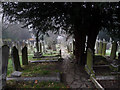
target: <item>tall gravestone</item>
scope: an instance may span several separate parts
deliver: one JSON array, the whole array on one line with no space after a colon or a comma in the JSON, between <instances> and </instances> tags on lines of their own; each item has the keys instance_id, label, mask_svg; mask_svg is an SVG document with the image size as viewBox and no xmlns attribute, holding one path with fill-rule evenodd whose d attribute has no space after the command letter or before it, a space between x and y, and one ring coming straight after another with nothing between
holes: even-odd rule
<instances>
[{"instance_id":1,"label":"tall gravestone","mask_svg":"<svg viewBox=\"0 0 120 90\"><path fill-rule=\"evenodd\" d=\"M9 47L7 45L3 45L5 46L2 46L2 86L3 88L6 84L6 80L7 72L8 63L9 53Z\"/></svg>"},{"instance_id":2,"label":"tall gravestone","mask_svg":"<svg viewBox=\"0 0 120 90\"><path fill-rule=\"evenodd\" d=\"M110 57L111 59L115 59L116 55L117 47L117 42L116 41L112 43L112 47Z\"/></svg>"},{"instance_id":3,"label":"tall gravestone","mask_svg":"<svg viewBox=\"0 0 120 90\"><path fill-rule=\"evenodd\" d=\"M42 53L42 43L40 41L39 45L40 49L40 53Z\"/></svg>"},{"instance_id":4,"label":"tall gravestone","mask_svg":"<svg viewBox=\"0 0 120 90\"><path fill-rule=\"evenodd\" d=\"M102 55L105 56L106 53L106 49L107 43L104 42L103 45L102 51Z\"/></svg>"},{"instance_id":5,"label":"tall gravestone","mask_svg":"<svg viewBox=\"0 0 120 90\"><path fill-rule=\"evenodd\" d=\"M15 46L12 48L11 57L12 55L13 66L15 71L19 71L23 70L21 67L19 57L18 51L16 47Z\"/></svg>"},{"instance_id":6,"label":"tall gravestone","mask_svg":"<svg viewBox=\"0 0 120 90\"><path fill-rule=\"evenodd\" d=\"M101 55L102 55L102 48L103 44L102 41L100 41L99 46L98 54Z\"/></svg>"},{"instance_id":7,"label":"tall gravestone","mask_svg":"<svg viewBox=\"0 0 120 90\"><path fill-rule=\"evenodd\" d=\"M97 40L95 46L96 44L96 51L95 49L96 54L98 54L99 46L99 42Z\"/></svg>"},{"instance_id":8,"label":"tall gravestone","mask_svg":"<svg viewBox=\"0 0 120 90\"><path fill-rule=\"evenodd\" d=\"M45 47L45 43L43 41L43 53L46 53Z\"/></svg>"},{"instance_id":9,"label":"tall gravestone","mask_svg":"<svg viewBox=\"0 0 120 90\"><path fill-rule=\"evenodd\" d=\"M93 53L91 49L89 47L87 50L87 62L85 66L85 69L89 75L92 75L90 74L95 75L95 73L93 69Z\"/></svg>"},{"instance_id":10,"label":"tall gravestone","mask_svg":"<svg viewBox=\"0 0 120 90\"><path fill-rule=\"evenodd\" d=\"M22 50L22 64L24 65L28 65L28 58L27 47L25 45L24 48Z\"/></svg>"}]
</instances>

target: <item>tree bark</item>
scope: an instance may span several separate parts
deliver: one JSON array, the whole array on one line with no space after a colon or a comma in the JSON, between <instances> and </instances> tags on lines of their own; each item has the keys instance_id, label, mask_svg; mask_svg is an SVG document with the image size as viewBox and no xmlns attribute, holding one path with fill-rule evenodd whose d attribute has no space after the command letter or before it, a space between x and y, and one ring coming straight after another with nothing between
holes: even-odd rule
<instances>
[{"instance_id":1,"label":"tree bark","mask_svg":"<svg viewBox=\"0 0 120 90\"><path fill-rule=\"evenodd\" d=\"M93 52L94 55L95 51L94 49L97 36L99 32L99 30L95 30L94 28L94 31L92 31L88 32L88 37L87 44L87 48L86 51L89 47Z\"/></svg>"},{"instance_id":2,"label":"tree bark","mask_svg":"<svg viewBox=\"0 0 120 90\"><path fill-rule=\"evenodd\" d=\"M85 41L86 37L84 36L86 36L84 32L79 30L75 30L74 34L75 36L75 53L76 63L80 65L85 65L85 61L86 63L85 58L85 52L84 54L85 48Z\"/></svg>"}]
</instances>

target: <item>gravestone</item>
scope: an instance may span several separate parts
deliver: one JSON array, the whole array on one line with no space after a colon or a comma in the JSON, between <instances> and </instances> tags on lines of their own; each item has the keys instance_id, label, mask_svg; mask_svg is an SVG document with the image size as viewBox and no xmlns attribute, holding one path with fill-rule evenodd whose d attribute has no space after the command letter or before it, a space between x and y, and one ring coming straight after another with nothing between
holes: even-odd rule
<instances>
[{"instance_id":1,"label":"gravestone","mask_svg":"<svg viewBox=\"0 0 120 90\"><path fill-rule=\"evenodd\" d=\"M11 57L12 55L13 66L15 71L19 71L23 70L21 67L19 57L18 51L16 47L15 46L12 48Z\"/></svg>"},{"instance_id":2,"label":"gravestone","mask_svg":"<svg viewBox=\"0 0 120 90\"><path fill-rule=\"evenodd\" d=\"M2 86L3 88L6 84L6 80L7 72L8 63L9 53L9 47L7 45L3 45L5 46L2 46Z\"/></svg>"},{"instance_id":3,"label":"gravestone","mask_svg":"<svg viewBox=\"0 0 120 90\"><path fill-rule=\"evenodd\" d=\"M42 43L40 41L40 53L42 53Z\"/></svg>"},{"instance_id":4,"label":"gravestone","mask_svg":"<svg viewBox=\"0 0 120 90\"><path fill-rule=\"evenodd\" d=\"M45 43L43 41L43 53L46 53L45 47Z\"/></svg>"},{"instance_id":5,"label":"gravestone","mask_svg":"<svg viewBox=\"0 0 120 90\"><path fill-rule=\"evenodd\" d=\"M96 41L96 46L95 44L96 48L95 53L98 54L99 47L99 43L100 42Z\"/></svg>"},{"instance_id":6,"label":"gravestone","mask_svg":"<svg viewBox=\"0 0 120 90\"><path fill-rule=\"evenodd\" d=\"M113 42L112 45L111 54L110 55L110 59L115 59L116 55L117 47L117 42Z\"/></svg>"},{"instance_id":7,"label":"gravestone","mask_svg":"<svg viewBox=\"0 0 120 90\"><path fill-rule=\"evenodd\" d=\"M22 50L22 64L24 65L28 65L28 58L27 47L25 45L24 48Z\"/></svg>"},{"instance_id":8,"label":"gravestone","mask_svg":"<svg viewBox=\"0 0 120 90\"><path fill-rule=\"evenodd\" d=\"M60 53L60 58L62 58L61 51L61 50L60 48L59 55Z\"/></svg>"},{"instance_id":9,"label":"gravestone","mask_svg":"<svg viewBox=\"0 0 120 90\"><path fill-rule=\"evenodd\" d=\"M106 49L109 50L111 47L111 43L107 43L107 45Z\"/></svg>"},{"instance_id":10,"label":"gravestone","mask_svg":"<svg viewBox=\"0 0 120 90\"><path fill-rule=\"evenodd\" d=\"M98 54L101 55L102 55L102 48L103 44L101 40L99 44Z\"/></svg>"},{"instance_id":11,"label":"gravestone","mask_svg":"<svg viewBox=\"0 0 120 90\"><path fill-rule=\"evenodd\" d=\"M120 60L120 51L118 54L118 60Z\"/></svg>"},{"instance_id":12,"label":"gravestone","mask_svg":"<svg viewBox=\"0 0 120 90\"><path fill-rule=\"evenodd\" d=\"M95 73L93 69L93 53L91 49L89 47L87 50L87 62L85 66L85 69L90 76L91 74L95 76Z\"/></svg>"},{"instance_id":13,"label":"gravestone","mask_svg":"<svg viewBox=\"0 0 120 90\"><path fill-rule=\"evenodd\" d=\"M103 45L102 51L102 55L105 56L106 52L106 45L108 44L104 42Z\"/></svg>"}]
</instances>

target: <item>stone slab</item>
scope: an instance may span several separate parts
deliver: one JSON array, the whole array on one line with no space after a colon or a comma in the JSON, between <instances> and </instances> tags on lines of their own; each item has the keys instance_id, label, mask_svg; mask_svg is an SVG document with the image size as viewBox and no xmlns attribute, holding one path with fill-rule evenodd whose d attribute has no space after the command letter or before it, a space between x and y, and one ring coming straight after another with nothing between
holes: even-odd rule
<instances>
[{"instance_id":1,"label":"stone slab","mask_svg":"<svg viewBox=\"0 0 120 90\"><path fill-rule=\"evenodd\" d=\"M37 77L10 77L5 80L9 80L22 81L36 81L34 80L43 81L51 81L60 82L60 74L58 73L56 73L56 76L51 76L47 77L49 76Z\"/></svg>"},{"instance_id":2,"label":"stone slab","mask_svg":"<svg viewBox=\"0 0 120 90\"><path fill-rule=\"evenodd\" d=\"M30 63L37 63L50 62L58 62L58 60L39 60L33 61L29 60Z\"/></svg>"},{"instance_id":3,"label":"stone slab","mask_svg":"<svg viewBox=\"0 0 120 90\"><path fill-rule=\"evenodd\" d=\"M115 76L96 76L96 80L114 80L119 79Z\"/></svg>"},{"instance_id":4,"label":"stone slab","mask_svg":"<svg viewBox=\"0 0 120 90\"><path fill-rule=\"evenodd\" d=\"M93 67L95 68L102 67L109 67L109 65L94 65Z\"/></svg>"},{"instance_id":5,"label":"stone slab","mask_svg":"<svg viewBox=\"0 0 120 90\"><path fill-rule=\"evenodd\" d=\"M91 79L94 84L95 85L97 89L101 90L105 90L97 80L96 78L95 80L95 78L91 76Z\"/></svg>"},{"instance_id":6,"label":"stone slab","mask_svg":"<svg viewBox=\"0 0 120 90\"><path fill-rule=\"evenodd\" d=\"M11 75L11 77L21 77L22 72L16 71L14 71Z\"/></svg>"},{"instance_id":7,"label":"stone slab","mask_svg":"<svg viewBox=\"0 0 120 90\"><path fill-rule=\"evenodd\" d=\"M111 72L111 74L120 74L120 72Z\"/></svg>"}]
</instances>

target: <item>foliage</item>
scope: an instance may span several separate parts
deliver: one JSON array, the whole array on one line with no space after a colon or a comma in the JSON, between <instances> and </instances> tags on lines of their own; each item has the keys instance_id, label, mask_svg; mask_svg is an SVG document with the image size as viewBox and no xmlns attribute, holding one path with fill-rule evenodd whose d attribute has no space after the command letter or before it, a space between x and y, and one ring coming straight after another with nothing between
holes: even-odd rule
<instances>
[{"instance_id":1,"label":"foliage","mask_svg":"<svg viewBox=\"0 0 120 90\"><path fill-rule=\"evenodd\" d=\"M45 32L49 30L54 31L58 31L59 29L60 28L70 34L74 34L73 35L75 39L75 47L76 47L75 51L75 55L76 59L80 61L84 60L83 56L85 51L85 42L86 38L84 37L88 36L87 47L91 48L93 51L97 34L101 28L105 28L113 33L114 31L117 35L113 35L116 37L119 34L119 24L120 18L119 20L120 12L119 14L120 7L118 2L114 3L110 2L103 2L99 3L91 2L92 3L84 2L77 2L79 3L73 2L61 2L59 3L55 2L51 2L47 3L43 2L6 2L7 3L3 3L3 12L7 19L13 22L14 21L24 22L26 26L42 32Z\"/></svg>"},{"instance_id":2,"label":"foliage","mask_svg":"<svg viewBox=\"0 0 120 90\"><path fill-rule=\"evenodd\" d=\"M2 31L2 35L3 37L1 38L6 39L10 39L14 41L22 40L29 39L31 37L29 31L27 29L23 29L19 26L22 26L19 24L15 24L13 25L7 27L9 28L5 28L3 24L2 28L3 26Z\"/></svg>"}]
</instances>

